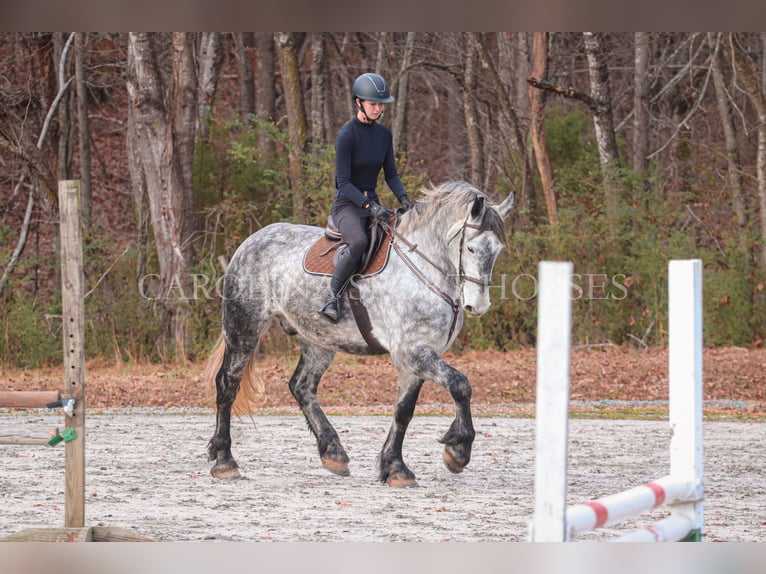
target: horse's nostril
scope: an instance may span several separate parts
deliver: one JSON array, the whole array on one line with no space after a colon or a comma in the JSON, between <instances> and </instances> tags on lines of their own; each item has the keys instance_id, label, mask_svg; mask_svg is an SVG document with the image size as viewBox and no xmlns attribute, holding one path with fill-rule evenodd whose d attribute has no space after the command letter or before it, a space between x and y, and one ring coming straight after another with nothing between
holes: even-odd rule
<instances>
[{"instance_id":1,"label":"horse's nostril","mask_svg":"<svg viewBox=\"0 0 766 574\"><path fill-rule=\"evenodd\" d=\"M469 305L466 305L464 308L466 312L473 314L475 313L473 306Z\"/></svg>"}]
</instances>

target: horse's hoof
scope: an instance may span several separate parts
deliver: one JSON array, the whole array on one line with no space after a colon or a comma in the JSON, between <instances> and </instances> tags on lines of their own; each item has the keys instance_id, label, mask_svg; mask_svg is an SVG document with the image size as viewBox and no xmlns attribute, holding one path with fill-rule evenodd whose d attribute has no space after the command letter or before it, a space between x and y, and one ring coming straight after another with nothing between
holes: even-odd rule
<instances>
[{"instance_id":1,"label":"horse's hoof","mask_svg":"<svg viewBox=\"0 0 766 574\"><path fill-rule=\"evenodd\" d=\"M350 476L350 472L348 464L346 461L339 460L335 458L326 457L321 459L323 467L332 473L341 476Z\"/></svg>"},{"instance_id":2,"label":"horse's hoof","mask_svg":"<svg viewBox=\"0 0 766 574\"><path fill-rule=\"evenodd\" d=\"M418 483L414 477L409 477L401 475L394 475L389 477L386 481L387 486L395 488L400 488L417 487Z\"/></svg>"},{"instance_id":3,"label":"horse's hoof","mask_svg":"<svg viewBox=\"0 0 766 574\"><path fill-rule=\"evenodd\" d=\"M462 464L445 448L443 452L443 460L446 467L450 472L457 474L461 473L466 466Z\"/></svg>"},{"instance_id":4,"label":"horse's hoof","mask_svg":"<svg viewBox=\"0 0 766 574\"><path fill-rule=\"evenodd\" d=\"M235 462L234 465L228 464L216 464L211 470L211 475L216 478L223 479L231 479L240 478L240 473Z\"/></svg>"}]
</instances>

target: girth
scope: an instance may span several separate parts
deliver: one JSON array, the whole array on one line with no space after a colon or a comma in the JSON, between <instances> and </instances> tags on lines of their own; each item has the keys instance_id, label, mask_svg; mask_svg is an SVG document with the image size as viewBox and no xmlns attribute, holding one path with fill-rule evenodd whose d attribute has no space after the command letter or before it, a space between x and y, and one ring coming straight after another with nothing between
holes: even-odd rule
<instances>
[{"instance_id":1,"label":"girth","mask_svg":"<svg viewBox=\"0 0 766 574\"><path fill-rule=\"evenodd\" d=\"M371 354L387 354L389 349L385 349L373 334L371 321L367 310L363 303L359 289L351 282L347 288L349 301L356 324L366 343Z\"/></svg>"}]
</instances>

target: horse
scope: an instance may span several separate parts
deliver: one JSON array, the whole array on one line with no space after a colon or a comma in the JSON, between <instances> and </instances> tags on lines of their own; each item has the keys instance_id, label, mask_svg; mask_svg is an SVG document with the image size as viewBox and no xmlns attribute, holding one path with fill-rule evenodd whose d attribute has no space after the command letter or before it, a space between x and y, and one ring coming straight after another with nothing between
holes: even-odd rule
<instances>
[{"instance_id":1,"label":"horse","mask_svg":"<svg viewBox=\"0 0 766 574\"><path fill-rule=\"evenodd\" d=\"M514 192L496 206L484 192L461 180L423 187L421 198L399 218L398 226L392 227L394 252L381 272L369 277L355 276L351 279L367 312L372 333L400 374L391 427L378 458L380 482L394 487L417 486L416 477L403 460L402 446L423 382L429 380L447 389L456 405L456 417L442 438L444 463L451 472L460 473L469 462L475 434L470 409L471 388L467 377L441 358L458 336L466 314L481 315L490 308L491 275L497 257L507 243L504 221L514 205ZM223 281L222 333L208 361L208 382L216 388L216 427L207 449L213 477L239 478L239 467L231 452L230 415L252 412L262 390L254 381L254 354L259 340L274 320L300 343L300 357L288 385L315 438L322 466L336 475L349 476L349 458L335 430L316 399L319 382L338 352L360 355L373 353L352 316L349 297L343 296L339 302L340 318L335 325L317 312L330 292L329 277L309 275L302 267L303 256L324 231L319 227L281 222L263 227L243 241L230 260Z\"/></svg>"}]
</instances>

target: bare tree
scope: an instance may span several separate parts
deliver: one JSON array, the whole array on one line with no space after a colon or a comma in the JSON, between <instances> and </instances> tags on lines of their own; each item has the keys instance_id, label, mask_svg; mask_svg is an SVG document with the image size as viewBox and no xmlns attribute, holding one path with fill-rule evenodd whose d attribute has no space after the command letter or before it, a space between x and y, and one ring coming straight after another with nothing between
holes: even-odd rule
<instances>
[{"instance_id":1,"label":"bare tree","mask_svg":"<svg viewBox=\"0 0 766 574\"><path fill-rule=\"evenodd\" d=\"M477 43L470 37L466 39L463 57L463 88L462 92L463 108L470 162L470 180L476 185L482 185L484 177L484 159L482 149L482 139L479 127L478 115L475 98L478 72L478 56Z\"/></svg>"},{"instance_id":2,"label":"bare tree","mask_svg":"<svg viewBox=\"0 0 766 574\"><path fill-rule=\"evenodd\" d=\"M544 127L546 93L530 84L529 89L529 95L531 118L531 136L542 187L549 223L553 225L558 224L558 212L557 201L554 188L552 167L548 153L547 141ZM532 37L531 66L530 74L534 78L543 79L547 78L548 62L548 32L534 32Z\"/></svg>"},{"instance_id":3,"label":"bare tree","mask_svg":"<svg viewBox=\"0 0 766 574\"><path fill-rule=\"evenodd\" d=\"M396 95L395 111L393 120L392 131L394 144L398 155L403 154L407 149L407 141L406 134L408 103L410 72L410 68L412 64L412 56L417 32L408 32L406 36L405 45L398 76L394 84Z\"/></svg>"},{"instance_id":4,"label":"bare tree","mask_svg":"<svg viewBox=\"0 0 766 574\"><path fill-rule=\"evenodd\" d=\"M325 57L324 43L325 41L325 32L314 33L311 39L311 140L315 147L325 142L324 110L325 106L325 84L324 79Z\"/></svg>"},{"instance_id":5,"label":"bare tree","mask_svg":"<svg viewBox=\"0 0 766 574\"><path fill-rule=\"evenodd\" d=\"M757 119L757 138L756 169L757 189L759 204L760 238L760 264L762 269L766 269L766 99L759 75L756 61L752 57L749 50L743 45L744 40L738 33L726 33L724 45L733 62L746 93L755 111Z\"/></svg>"},{"instance_id":6,"label":"bare tree","mask_svg":"<svg viewBox=\"0 0 766 574\"><path fill-rule=\"evenodd\" d=\"M77 101L78 135L80 163L80 178L81 208L86 226L90 227L92 219L92 200L90 138L90 130L87 80L85 70L84 57L87 44L87 33L75 33L75 76Z\"/></svg>"},{"instance_id":7,"label":"bare tree","mask_svg":"<svg viewBox=\"0 0 766 574\"><path fill-rule=\"evenodd\" d=\"M255 116L261 120L274 120L276 112L275 63L275 50L274 37L271 32L255 32L256 53L255 84ZM262 133L259 137L259 148L262 156L269 157L274 154L274 142Z\"/></svg>"},{"instance_id":8,"label":"bare tree","mask_svg":"<svg viewBox=\"0 0 766 574\"><path fill-rule=\"evenodd\" d=\"M255 91L253 65L253 56L252 52L254 41L254 34L251 32L240 32L236 34L239 62L239 73L240 103L239 112L242 123L246 124L250 115L255 112Z\"/></svg>"},{"instance_id":9,"label":"bare tree","mask_svg":"<svg viewBox=\"0 0 766 574\"><path fill-rule=\"evenodd\" d=\"M534 212L536 206L531 154L527 151L525 130L517 112L518 108L525 111L528 107L526 95L522 104L518 105L508 85L502 78L503 68L509 64L506 60L499 69L491 52L486 43L482 34L468 32L468 37L475 44L480 60L482 73L490 78L482 83L482 90L477 91L476 98L481 100L489 109L484 127L485 133L497 133L499 144L495 145L497 157L495 166L501 169L507 177L513 181L518 178L517 174L510 175L507 168L512 162L512 151L517 152L521 165L523 188L520 200L525 207ZM527 66L526 60L522 63L517 61L518 67L513 69L517 74L520 69L526 78ZM489 188L489 169L485 169L487 181L486 187ZM491 139L489 134L484 140ZM506 40L503 34L500 40Z\"/></svg>"},{"instance_id":10,"label":"bare tree","mask_svg":"<svg viewBox=\"0 0 766 574\"><path fill-rule=\"evenodd\" d=\"M199 82L197 108L198 124L199 133L203 138L207 135L218 84L222 58L221 41L221 34L217 32L202 32L200 36L198 52L199 56Z\"/></svg>"},{"instance_id":11,"label":"bare tree","mask_svg":"<svg viewBox=\"0 0 766 574\"><path fill-rule=\"evenodd\" d=\"M380 32L376 34L377 36L377 46L374 70L376 73L383 74L385 73L387 58L388 60L388 55L389 33L385 32Z\"/></svg>"},{"instance_id":12,"label":"bare tree","mask_svg":"<svg viewBox=\"0 0 766 574\"><path fill-rule=\"evenodd\" d=\"M639 174L643 174L648 166L649 140L649 61L650 53L649 32L634 32L635 47L634 52L635 56L633 114L633 171Z\"/></svg>"},{"instance_id":13,"label":"bare tree","mask_svg":"<svg viewBox=\"0 0 766 574\"><path fill-rule=\"evenodd\" d=\"M74 40L74 34L70 34L58 55L59 60L57 64L58 73L57 92L48 109L39 134L34 146L28 140L29 136L24 127L24 120L9 109L0 112L0 117L7 115L10 123L3 127L0 139L0 149L7 151L12 155L24 161L27 166L16 185L16 190L22 189L28 176L32 175L37 180L30 187L28 199L17 245L12 253L0 280L0 295L2 295L8 280L24 250L29 232L32 214L35 206L35 191L40 187L46 188L50 196L56 186L54 177L47 162L40 152L47 137L54 114L70 86L72 78L67 79L64 72L68 53Z\"/></svg>"},{"instance_id":14,"label":"bare tree","mask_svg":"<svg viewBox=\"0 0 766 574\"><path fill-rule=\"evenodd\" d=\"M57 125L58 147L57 174L59 180L72 179L72 162L74 142L73 118L72 107L73 99L70 91L66 90L62 94L61 100L58 106L58 121ZM70 34L67 41L67 34L57 31L53 35L54 43L54 61L59 68L56 73L60 77L72 77L69 58L61 58L66 43L70 45L73 38Z\"/></svg>"},{"instance_id":15,"label":"bare tree","mask_svg":"<svg viewBox=\"0 0 766 574\"><path fill-rule=\"evenodd\" d=\"M303 102L303 97L298 64L294 41L291 34L286 32L277 32L277 41L281 76L288 122L288 132L289 146L288 153L290 182L292 193L293 216L299 221L305 221L303 189L303 171L301 157L306 150L308 130Z\"/></svg>"},{"instance_id":16,"label":"bare tree","mask_svg":"<svg viewBox=\"0 0 766 574\"><path fill-rule=\"evenodd\" d=\"M737 140L737 134L733 116L729 90L727 88L727 81L724 75L724 52L720 45L722 37L722 33L708 33L708 40L712 53L712 72L720 119L723 130L726 153L728 180L732 195L732 204L739 228L746 228L748 221L746 206L743 190L740 161Z\"/></svg>"},{"instance_id":17,"label":"bare tree","mask_svg":"<svg viewBox=\"0 0 766 574\"><path fill-rule=\"evenodd\" d=\"M515 149L519 152L520 162L522 187L518 201L521 209L514 218L534 225L537 219L537 202L532 153L527 142L531 115L531 106L528 88L528 79L530 75L530 54L529 39L532 33L518 32L511 35L506 50L509 56L509 66L512 72L510 81L509 98L511 111L515 118L513 129L515 133L516 144Z\"/></svg>"},{"instance_id":18,"label":"bare tree","mask_svg":"<svg viewBox=\"0 0 766 574\"><path fill-rule=\"evenodd\" d=\"M151 222L154 233L159 265L160 284L157 296L167 315L167 325L175 347L176 357L185 361L187 342L188 303L183 294L188 285L188 268L191 251L189 234L192 227L191 201L192 195L192 166L197 96L192 33L173 33L171 40L171 72L167 79L163 78L160 67L160 52L154 43L159 39L148 33L128 33L128 69L127 86L131 104L129 110L129 132L136 140L131 144L129 161L133 181L144 184L148 196Z\"/></svg>"},{"instance_id":19,"label":"bare tree","mask_svg":"<svg viewBox=\"0 0 766 574\"><path fill-rule=\"evenodd\" d=\"M607 219L612 236L617 234L619 207L619 195L617 173L617 169L619 165L619 157L614 127L608 69L602 46L602 39L599 33L584 32L585 47L588 61L589 74L591 86L591 98L596 104L594 116L594 125L603 177L603 190L605 201Z\"/></svg>"}]
</instances>

